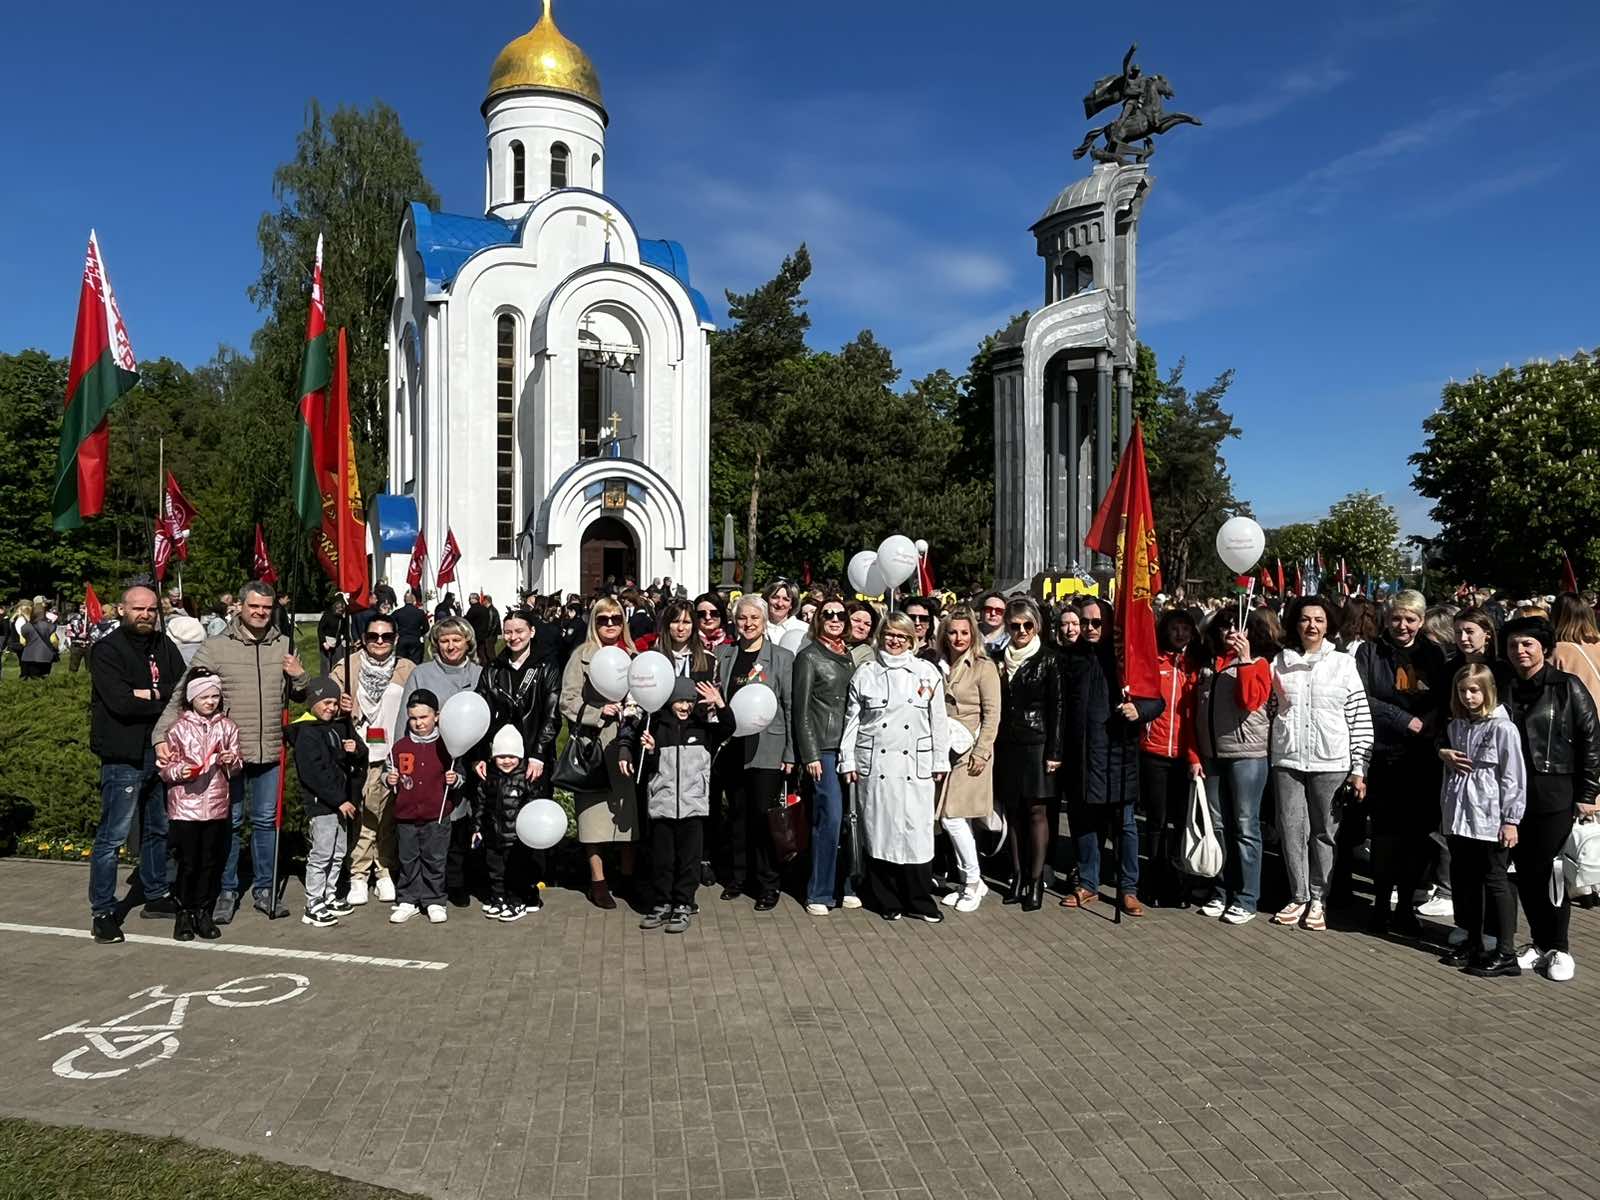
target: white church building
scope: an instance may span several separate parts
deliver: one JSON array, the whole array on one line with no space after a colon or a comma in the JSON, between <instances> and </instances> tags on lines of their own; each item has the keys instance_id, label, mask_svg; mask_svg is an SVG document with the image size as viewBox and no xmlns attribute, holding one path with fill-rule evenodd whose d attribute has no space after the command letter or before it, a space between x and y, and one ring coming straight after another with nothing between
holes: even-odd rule
<instances>
[{"instance_id":1,"label":"white church building","mask_svg":"<svg viewBox=\"0 0 1600 1200\"><path fill-rule=\"evenodd\" d=\"M402 581L417 528L430 549L424 584L431 587L449 530L463 553L453 590L489 592L501 606L519 590L588 591L606 580L671 578L697 593L708 575L709 306L691 284L686 256L677 242L643 239L621 205L605 193L607 116L594 64L556 28L548 0L533 29L509 43L494 62L483 107L486 131L484 216L447 215L413 203L401 223L391 324L388 495L377 498L378 574Z\"/></svg>"}]
</instances>

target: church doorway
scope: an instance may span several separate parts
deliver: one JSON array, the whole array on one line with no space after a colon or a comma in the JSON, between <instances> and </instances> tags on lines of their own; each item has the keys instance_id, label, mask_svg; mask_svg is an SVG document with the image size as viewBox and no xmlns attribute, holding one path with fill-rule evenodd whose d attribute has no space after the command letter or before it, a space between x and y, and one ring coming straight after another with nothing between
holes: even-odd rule
<instances>
[{"instance_id":1,"label":"church doorway","mask_svg":"<svg viewBox=\"0 0 1600 1200\"><path fill-rule=\"evenodd\" d=\"M614 517L601 517L592 522L584 531L580 544L580 588L584 595L593 594L597 587L610 584L619 587L629 578L637 581L639 568L638 546L631 531L625 523Z\"/></svg>"}]
</instances>

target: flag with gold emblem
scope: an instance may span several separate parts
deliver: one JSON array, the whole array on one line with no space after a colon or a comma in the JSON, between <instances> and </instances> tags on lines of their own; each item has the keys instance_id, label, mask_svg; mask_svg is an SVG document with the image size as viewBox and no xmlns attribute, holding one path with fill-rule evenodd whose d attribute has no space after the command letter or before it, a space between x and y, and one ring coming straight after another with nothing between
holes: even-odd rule
<instances>
[{"instance_id":1,"label":"flag with gold emblem","mask_svg":"<svg viewBox=\"0 0 1600 1200\"><path fill-rule=\"evenodd\" d=\"M1130 697L1155 698L1161 697L1153 599L1162 587L1160 559L1150 494L1141 422L1136 420L1111 482L1085 539L1089 547L1115 559L1115 582L1113 606L1122 687Z\"/></svg>"}]
</instances>

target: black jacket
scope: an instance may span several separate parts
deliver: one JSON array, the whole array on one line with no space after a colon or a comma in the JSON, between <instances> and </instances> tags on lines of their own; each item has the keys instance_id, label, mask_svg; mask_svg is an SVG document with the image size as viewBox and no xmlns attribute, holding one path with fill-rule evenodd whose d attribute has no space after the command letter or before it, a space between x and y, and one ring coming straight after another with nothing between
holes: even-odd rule
<instances>
[{"instance_id":1,"label":"black jacket","mask_svg":"<svg viewBox=\"0 0 1600 1200\"><path fill-rule=\"evenodd\" d=\"M1501 700L1522 736L1525 762L1529 773L1548 775L1573 775L1579 779L1579 798L1589 803L1600 791L1600 725L1592 699L1581 680L1548 664L1526 684L1516 680ZM1529 787L1529 801L1532 806L1535 788ZM1532 700L1526 698L1529 689L1537 688Z\"/></svg>"},{"instance_id":2,"label":"black jacket","mask_svg":"<svg viewBox=\"0 0 1600 1200\"><path fill-rule=\"evenodd\" d=\"M1062 757L1064 718L1062 683L1063 657L1049 645L1041 644L1037 653L1009 677L1004 669L1004 650L993 655L1001 675L1001 696L1000 719L995 742L997 753L1007 746L1044 746L1045 761L1060 761Z\"/></svg>"},{"instance_id":3,"label":"black jacket","mask_svg":"<svg viewBox=\"0 0 1600 1200\"><path fill-rule=\"evenodd\" d=\"M1138 796L1140 742L1145 726L1165 710L1163 698L1131 698L1139 717L1131 722L1118 711L1123 703L1114 660L1098 652L1092 644L1080 642L1062 656L1062 703L1067 717L1061 783L1067 800L1093 804L1132 804Z\"/></svg>"},{"instance_id":4,"label":"black jacket","mask_svg":"<svg viewBox=\"0 0 1600 1200\"><path fill-rule=\"evenodd\" d=\"M839 750L845 718L849 687L856 665L848 652L838 656L818 642L812 641L797 653L793 667L791 715L794 726L794 742L797 761L803 765L819 760L821 752Z\"/></svg>"},{"instance_id":5,"label":"black jacket","mask_svg":"<svg viewBox=\"0 0 1600 1200\"><path fill-rule=\"evenodd\" d=\"M159 630L143 638L124 624L97 642L89 653L89 671L92 683L90 748L105 762L142 766L150 750L153 730L186 669L175 644ZM157 699L139 700L131 693L155 687Z\"/></svg>"},{"instance_id":6,"label":"black jacket","mask_svg":"<svg viewBox=\"0 0 1600 1200\"><path fill-rule=\"evenodd\" d=\"M516 842L516 818L523 805L536 797L541 788L548 789L547 777L531 783L526 777L525 760L509 773L501 771L490 761L486 779L473 789L472 812L476 829L484 838L503 848Z\"/></svg>"},{"instance_id":7,"label":"black jacket","mask_svg":"<svg viewBox=\"0 0 1600 1200\"><path fill-rule=\"evenodd\" d=\"M475 690L484 697L491 710L490 728L484 742L469 756L476 760L487 760L492 735L505 724L514 724L523 738L526 756L543 762L547 771L537 783L541 788L538 794L549 795L549 776L555 765L557 740L561 723L559 707L561 672L554 658L539 658L536 646L521 668L513 667L511 653L504 649L480 675Z\"/></svg>"},{"instance_id":8,"label":"black jacket","mask_svg":"<svg viewBox=\"0 0 1600 1200\"><path fill-rule=\"evenodd\" d=\"M1368 695L1374 731L1374 758L1392 761L1410 755L1434 757L1437 751L1436 734L1448 717L1451 678L1443 650L1420 633L1410 647L1412 664L1419 676L1420 689L1407 694L1396 689L1399 649L1385 633L1374 640L1364 642L1357 648L1356 663ZM1414 717L1434 727L1413 733L1408 726Z\"/></svg>"},{"instance_id":9,"label":"black jacket","mask_svg":"<svg viewBox=\"0 0 1600 1200\"><path fill-rule=\"evenodd\" d=\"M349 721L342 717L326 722L312 718L291 723L288 730L293 746L302 802L308 817L333 814L341 804L352 800L352 780L365 769L366 755L359 745L353 754L343 750L342 741L355 738Z\"/></svg>"},{"instance_id":10,"label":"black jacket","mask_svg":"<svg viewBox=\"0 0 1600 1200\"><path fill-rule=\"evenodd\" d=\"M420 663L423 657L423 644L429 628L428 617L422 609L412 604L405 604L390 613L396 632L396 655Z\"/></svg>"}]
</instances>

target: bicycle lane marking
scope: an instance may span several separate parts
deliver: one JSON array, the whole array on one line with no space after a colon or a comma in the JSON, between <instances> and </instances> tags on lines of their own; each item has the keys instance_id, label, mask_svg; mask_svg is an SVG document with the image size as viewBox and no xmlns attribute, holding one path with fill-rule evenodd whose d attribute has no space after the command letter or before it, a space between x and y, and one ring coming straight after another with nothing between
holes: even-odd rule
<instances>
[{"instance_id":1,"label":"bicycle lane marking","mask_svg":"<svg viewBox=\"0 0 1600 1200\"><path fill-rule=\"evenodd\" d=\"M167 937L127 933L124 938L130 943L157 945L169 948L341 964L435 971L447 969L450 964L440 961L377 956L331 951L204 941L179 942ZM86 930L74 928L0 922L0 933L22 933L92 940L92 934Z\"/></svg>"}]
</instances>

